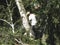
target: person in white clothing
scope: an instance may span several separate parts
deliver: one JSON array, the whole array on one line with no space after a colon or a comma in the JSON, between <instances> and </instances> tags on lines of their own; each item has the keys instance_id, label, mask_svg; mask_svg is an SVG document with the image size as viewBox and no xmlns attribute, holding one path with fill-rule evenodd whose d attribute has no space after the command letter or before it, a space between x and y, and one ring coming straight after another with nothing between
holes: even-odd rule
<instances>
[{"instance_id":1,"label":"person in white clothing","mask_svg":"<svg viewBox=\"0 0 60 45\"><path fill-rule=\"evenodd\" d=\"M31 21L31 26L32 26L36 25L37 21L35 16L37 15L34 14L30 14L29 17L29 21Z\"/></svg>"},{"instance_id":2,"label":"person in white clothing","mask_svg":"<svg viewBox=\"0 0 60 45\"><path fill-rule=\"evenodd\" d=\"M29 22L31 25L32 26L36 25L37 21L36 19L36 15L33 13L27 12Z\"/></svg>"},{"instance_id":3,"label":"person in white clothing","mask_svg":"<svg viewBox=\"0 0 60 45\"><path fill-rule=\"evenodd\" d=\"M36 15L33 13L27 12L28 16L29 23L32 28L33 32L35 32L36 28L37 20L36 19ZM34 33L34 35L35 35L35 34Z\"/></svg>"}]
</instances>

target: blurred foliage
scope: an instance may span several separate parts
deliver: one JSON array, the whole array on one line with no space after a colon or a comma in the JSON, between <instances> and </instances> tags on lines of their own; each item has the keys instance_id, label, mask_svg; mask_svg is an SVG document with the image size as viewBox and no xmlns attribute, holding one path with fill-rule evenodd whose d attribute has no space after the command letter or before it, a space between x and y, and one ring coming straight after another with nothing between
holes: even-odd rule
<instances>
[{"instance_id":1,"label":"blurred foliage","mask_svg":"<svg viewBox=\"0 0 60 45\"><path fill-rule=\"evenodd\" d=\"M21 45L14 40L16 37L19 41L20 38L24 43L27 43L31 45L44 45L41 43L41 39L43 35L43 34L47 34L48 36L47 41L46 39L47 45L59 45L60 43L59 44L60 40L60 34L59 36L60 32L60 0L22 0L23 2L24 8L25 6L26 11L29 11L36 14L37 18L36 16L38 22L36 26L36 32L35 30L36 35L36 39L32 40L29 39L29 37L23 35L25 31L24 27L22 25L21 17L20 17L17 6L16 5L14 0L9 0L8 1L9 4L10 2L11 1L12 1L10 6L11 8L10 7L11 11L13 7L15 7L12 13L13 13L13 20L14 24L17 20L20 20L16 23L15 28L15 34L12 33L12 29L11 28L7 23L0 20L0 45ZM4 19L8 21L10 21L9 18L9 14L7 6L6 0L0 0L0 19ZM39 7L35 8L34 4L35 5L39 5Z\"/></svg>"}]
</instances>

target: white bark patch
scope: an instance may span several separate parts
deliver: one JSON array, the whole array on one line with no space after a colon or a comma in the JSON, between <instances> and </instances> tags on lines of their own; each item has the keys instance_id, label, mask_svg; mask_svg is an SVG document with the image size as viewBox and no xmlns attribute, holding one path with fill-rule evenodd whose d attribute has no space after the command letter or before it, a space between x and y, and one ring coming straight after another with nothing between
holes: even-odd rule
<instances>
[{"instance_id":1,"label":"white bark patch","mask_svg":"<svg viewBox=\"0 0 60 45\"><path fill-rule=\"evenodd\" d=\"M20 13L20 15L22 18L22 23L26 30L26 31L30 30L30 26L29 26L26 14L26 12L22 3L22 0L15 0Z\"/></svg>"},{"instance_id":2,"label":"white bark patch","mask_svg":"<svg viewBox=\"0 0 60 45\"><path fill-rule=\"evenodd\" d=\"M22 17L22 23L25 29L26 29L26 33L27 33L31 34L30 33L33 35L30 31L31 31L31 28L28 22L27 15L26 16L26 11L23 5L22 0L15 0L17 6L21 17ZM30 36L31 35L29 35L29 36Z\"/></svg>"}]
</instances>

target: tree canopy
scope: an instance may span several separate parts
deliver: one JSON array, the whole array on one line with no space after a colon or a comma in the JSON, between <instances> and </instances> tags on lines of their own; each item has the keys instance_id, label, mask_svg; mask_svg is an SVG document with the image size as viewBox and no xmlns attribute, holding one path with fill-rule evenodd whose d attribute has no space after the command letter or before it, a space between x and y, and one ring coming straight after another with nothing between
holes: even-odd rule
<instances>
[{"instance_id":1,"label":"tree canopy","mask_svg":"<svg viewBox=\"0 0 60 45\"><path fill-rule=\"evenodd\" d=\"M20 7L22 7L23 7L24 7L25 11L25 13L23 9L24 8L21 8L21 9L19 12L19 10L17 4L16 5L16 0L0 0L0 45L59 45L60 43L59 44L60 40L60 34L59 36L60 32L60 0L19 0L22 1L18 3L20 3ZM35 33L36 35L34 36L36 37L31 40L29 36L24 36L24 34L26 31L26 30L23 25L22 17L21 14L23 13L20 12L21 11L22 10L22 11L25 15L29 10L31 13L37 14L36 15L37 23ZM28 17L27 15L25 19L27 19L27 22L30 22L28 21Z\"/></svg>"}]
</instances>

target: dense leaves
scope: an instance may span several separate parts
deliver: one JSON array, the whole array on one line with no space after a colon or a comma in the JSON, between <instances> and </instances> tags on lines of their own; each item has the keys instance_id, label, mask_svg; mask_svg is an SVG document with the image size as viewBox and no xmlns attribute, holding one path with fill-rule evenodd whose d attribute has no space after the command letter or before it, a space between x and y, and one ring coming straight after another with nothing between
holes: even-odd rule
<instances>
[{"instance_id":1,"label":"dense leaves","mask_svg":"<svg viewBox=\"0 0 60 45\"><path fill-rule=\"evenodd\" d=\"M6 0L0 0L0 19L3 19L9 21L7 22L11 22L10 19L10 12L9 12L7 3L8 1L8 4L10 4L9 6L12 14L12 17L13 21L11 21L15 24L14 28L15 26L15 32L13 35L12 30L12 29L10 25L5 22L1 20L0 21L0 45L22 45L20 44L19 43L15 41L15 38L19 39L17 40L21 39L24 43L28 43L30 45L59 45L60 43L59 44L60 40L60 34L59 36L60 32L60 0L22 0L23 2L23 4L26 10L26 12L29 11L32 13L35 13L36 15L36 16L38 23L37 22L35 33L36 33L35 38L34 40L30 40L29 35L28 37L23 35L25 31L24 27L22 25L22 20L19 14L19 13L18 9L14 0L9 0L6 2ZM47 38L44 44L44 42L43 42L42 38L45 39L46 38ZM43 37L44 33L45 35L49 35L44 37L44 38ZM45 44L46 42L48 44ZM11 2L11 4L9 3Z\"/></svg>"}]
</instances>

